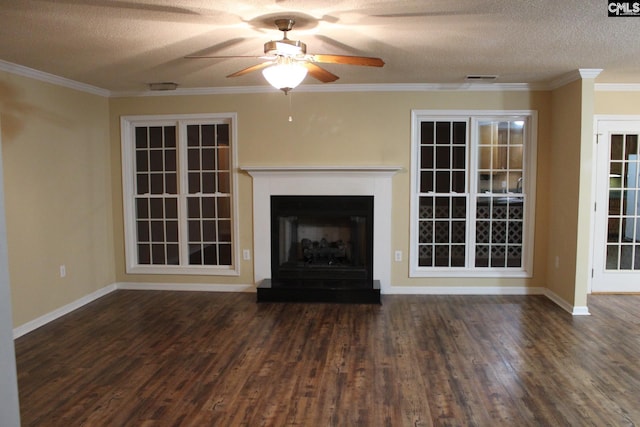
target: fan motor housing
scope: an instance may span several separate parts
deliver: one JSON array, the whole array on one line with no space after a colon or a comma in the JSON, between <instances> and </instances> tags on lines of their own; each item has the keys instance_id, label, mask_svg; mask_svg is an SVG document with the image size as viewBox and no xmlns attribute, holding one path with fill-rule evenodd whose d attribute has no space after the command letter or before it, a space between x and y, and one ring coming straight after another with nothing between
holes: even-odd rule
<instances>
[{"instance_id":1,"label":"fan motor housing","mask_svg":"<svg viewBox=\"0 0 640 427\"><path fill-rule=\"evenodd\" d=\"M265 42L264 47L264 53L269 55L273 54L276 55L280 55L284 54L289 55L306 55L306 44L298 40L283 39L283 40ZM283 52L278 48L278 44L284 44L288 45L287 52Z\"/></svg>"}]
</instances>

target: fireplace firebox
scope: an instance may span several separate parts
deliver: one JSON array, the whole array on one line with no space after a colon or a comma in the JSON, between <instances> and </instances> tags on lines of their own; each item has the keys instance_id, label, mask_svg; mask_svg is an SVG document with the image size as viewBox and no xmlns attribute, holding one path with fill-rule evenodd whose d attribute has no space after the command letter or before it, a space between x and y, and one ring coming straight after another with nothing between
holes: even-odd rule
<instances>
[{"instance_id":1,"label":"fireplace firebox","mask_svg":"<svg viewBox=\"0 0 640 427\"><path fill-rule=\"evenodd\" d=\"M258 288L258 301L298 301L380 303L379 283L373 279L373 206L374 200L372 196L288 196L271 196L271 279L266 279Z\"/></svg>"}]
</instances>

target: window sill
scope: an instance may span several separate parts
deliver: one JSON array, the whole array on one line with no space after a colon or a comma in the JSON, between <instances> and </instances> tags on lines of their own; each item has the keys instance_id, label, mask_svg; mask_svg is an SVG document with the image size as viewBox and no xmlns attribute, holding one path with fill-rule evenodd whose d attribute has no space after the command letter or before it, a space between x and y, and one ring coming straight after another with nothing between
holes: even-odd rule
<instances>
[{"instance_id":1,"label":"window sill","mask_svg":"<svg viewBox=\"0 0 640 427\"><path fill-rule=\"evenodd\" d=\"M408 277L415 278L427 278L431 277L454 278L531 278L533 273L519 268L507 268L493 269L485 268L481 269L455 268L441 267L443 268L437 268L421 269L412 268Z\"/></svg>"},{"instance_id":2,"label":"window sill","mask_svg":"<svg viewBox=\"0 0 640 427\"><path fill-rule=\"evenodd\" d=\"M126 270L126 274L147 274L170 275L200 275L223 276L239 276L240 274L239 269L226 266L222 267L210 266L158 266L136 265L134 266L128 266Z\"/></svg>"}]
</instances>

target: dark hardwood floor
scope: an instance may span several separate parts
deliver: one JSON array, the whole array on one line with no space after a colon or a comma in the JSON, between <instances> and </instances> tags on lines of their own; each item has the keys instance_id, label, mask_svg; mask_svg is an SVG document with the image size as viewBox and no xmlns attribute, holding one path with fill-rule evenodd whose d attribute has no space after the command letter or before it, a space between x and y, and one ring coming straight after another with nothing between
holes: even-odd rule
<instances>
[{"instance_id":1,"label":"dark hardwood floor","mask_svg":"<svg viewBox=\"0 0 640 427\"><path fill-rule=\"evenodd\" d=\"M573 317L542 296L383 296L383 305L368 305L255 303L255 294L136 291L116 291L15 341L23 426L428 426L432 425L469 426L631 426L640 424L640 296L590 296L591 317Z\"/></svg>"}]
</instances>

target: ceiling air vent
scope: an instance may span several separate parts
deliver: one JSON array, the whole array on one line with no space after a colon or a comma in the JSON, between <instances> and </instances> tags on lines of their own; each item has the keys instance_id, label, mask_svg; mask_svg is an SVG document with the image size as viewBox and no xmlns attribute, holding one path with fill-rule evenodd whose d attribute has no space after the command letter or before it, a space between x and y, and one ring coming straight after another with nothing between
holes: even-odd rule
<instances>
[{"instance_id":1,"label":"ceiling air vent","mask_svg":"<svg viewBox=\"0 0 640 427\"><path fill-rule=\"evenodd\" d=\"M482 82L489 82L494 81L499 77L496 75L467 75L465 79L466 81L475 82L473 81Z\"/></svg>"},{"instance_id":2,"label":"ceiling air vent","mask_svg":"<svg viewBox=\"0 0 640 427\"><path fill-rule=\"evenodd\" d=\"M150 83L148 84L149 88L149 90L154 91L160 91L175 90L178 86L178 84L174 82L153 82L155 83Z\"/></svg>"}]
</instances>

